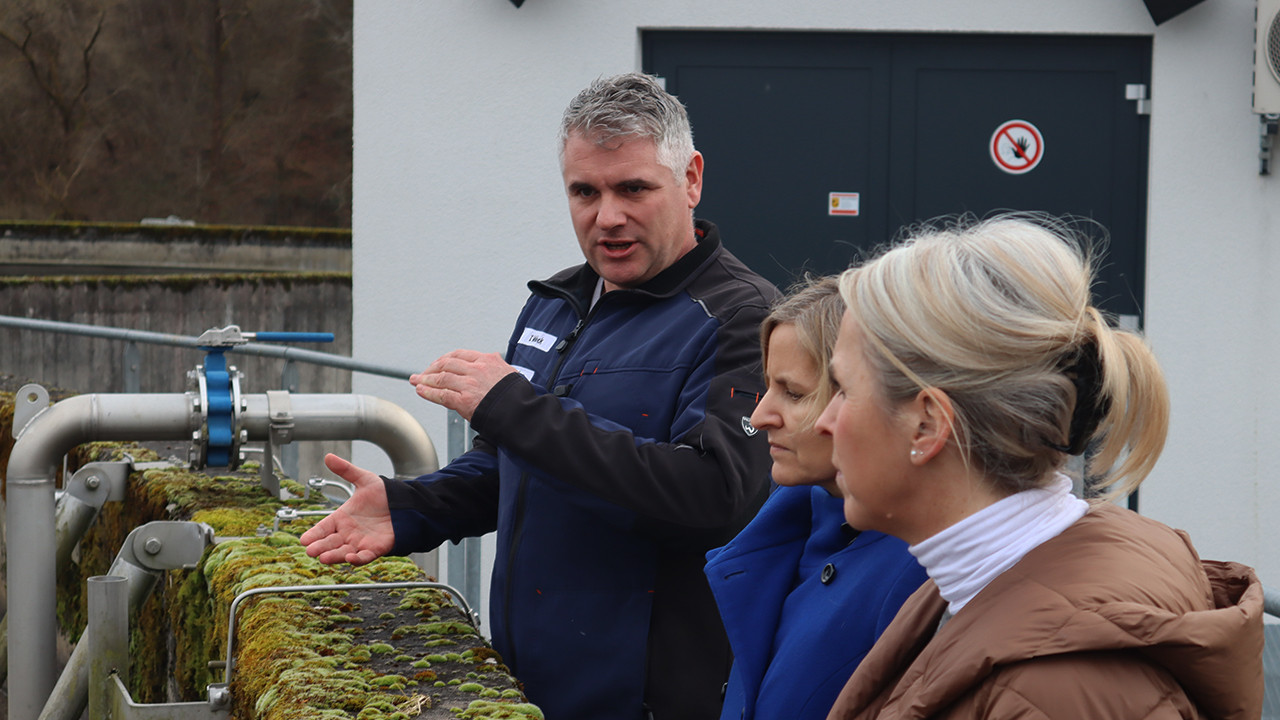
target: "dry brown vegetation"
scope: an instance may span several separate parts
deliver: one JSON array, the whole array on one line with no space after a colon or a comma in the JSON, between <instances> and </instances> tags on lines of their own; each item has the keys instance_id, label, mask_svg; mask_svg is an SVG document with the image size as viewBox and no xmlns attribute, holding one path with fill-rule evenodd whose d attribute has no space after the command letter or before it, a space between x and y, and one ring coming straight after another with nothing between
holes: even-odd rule
<instances>
[{"instance_id":1,"label":"dry brown vegetation","mask_svg":"<svg viewBox=\"0 0 1280 720\"><path fill-rule=\"evenodd\" d=\"M7 0L0 4L0 93L6 107L0 114L0 219L135 221L175 215L202 223L350 227L351 139L352 0L59 0Z\"/></svg>"}]
</instances>

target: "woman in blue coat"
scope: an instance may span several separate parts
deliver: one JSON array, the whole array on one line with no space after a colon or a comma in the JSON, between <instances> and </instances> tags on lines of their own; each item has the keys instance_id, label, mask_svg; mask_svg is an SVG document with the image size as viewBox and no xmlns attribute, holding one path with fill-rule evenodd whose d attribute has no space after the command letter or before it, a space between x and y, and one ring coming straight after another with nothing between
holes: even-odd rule
<instances>
[{"instance_id":1,"label":"woman in blue coat","mask_svg":"<svg viewBox=\"0 0 1280 720\"><path fill-rule=\"evenodd\" d=\"M832 461L831 437L814 432L814 423L832 394L827 368L844 308L834 276L810 282L777 304L760 329L767 390L750 419L754 428L768 432L775 490L753 521L726 546L709 552L706 572L735 655L720 720L760 718L824 719L841 688L906 598L924 582L926 575L901 540L873 531L860 531L846 525Z\"/></svg>"}]
</instances>

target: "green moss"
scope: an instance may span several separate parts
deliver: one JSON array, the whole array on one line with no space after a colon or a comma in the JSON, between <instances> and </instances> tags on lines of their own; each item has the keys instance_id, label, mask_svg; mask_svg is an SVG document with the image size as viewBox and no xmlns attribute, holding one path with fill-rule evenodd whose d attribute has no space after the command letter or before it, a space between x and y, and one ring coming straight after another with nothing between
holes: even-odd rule
<instances>
[{"instance_id":1,"label":"green moss","mask_svg":"<svg viewBox=\"0 0 1280 720\"><path fill-rule=\"evenodd\" d=\"M380 688L395 690L403 690L410 681L405 677L398 675L385 675L377 677L372 680L373 685Z\"/></svg>"},{"instance_id":2,"label":"green moss","mask_svg":"<svg viewBox=\"0 0 1280 720\"><path fill-rule=\"evenodd\" d=\"M10 236L36 235L40 237L93 238L101 234L123 234L156 239L203 238L224 240L228 238L267 240L277 242L291 242L299 239L320 240L340 244L350 245L351 230L347 228L321 228L297 226L271 226L216 224L180 225L158 225L118 222L105 222L5 220L0 222L0 230Z\"/></svg>"},{"instance_id":3,"label":"green moss","mask_svg":"<svg viewBox=\"0 0 1280 720\"><path fill-rule=\"evenodd\" d=\"M464 720L502 720L511 719L534 720L546 720L540 709L533 705L522 703L505 703L500 701L478 700L469 704L468 708L458 713L459 717Z\"/></svg>"},{"instance_id":4,"label":"green moss","mask_svg":"<svg viewBox=\"0 0 1280 720\"><path fill-rule=\"evenodd\" d=\"M467 623L459 621L445 621L424 623L410 626L399 626L392 633L400 636L413 635L423 636L442 635L475 635L477 630Z\"/></svg>"},{"instance_id":5,"label":"green moss","mask_svg":"<svg viewBox=\"0 0 1280 720\"><path fill-rule=\"evenodd\" d=\"M202 699L208 683L222 680L222 669L210 669L209 662L225 660L230 601L247 590L264 587L423 580L422 571L406 558L384 558L362 567L324 565L306 556L296 537L309 523L283 523L280 532L257 538L258 527L270 527L279 507L316 508L300 500L281 502L262 489L250 467L212 477L177 466L136 472L128 478L128 503L108 503L80 546L79 563L58 569L58 617L68 637L76 638L82 630L85 616L83 585L85 577L104 574L129 531L152 520L194 520L211 525L219 538L234 538L208 548L196 569L168 572L132 624L130 691L137 702ZM395 650L389 643L359 643L359 605L345 592L262 594L241 602L237 623L231 716L243 720L349 720L353 717L411 718L431 702L427 694L405 699L404 688L445 686L438 673L450 663L465 663L488 685L513 682L491 676L493 650L434 653L414 662L412 653L476 633L467 623L443 620L436 614L453 604L448 595L432 588L392 592L400 609L380 616L380 623L403 621L394 628L412 645L396 655L406 673L378 675L371 664L376 646L381 663ZM157 460L153 451L116 443L91 443L74 450L68 468L73 471L86 462L132 457L142 462ZM523 699L517 689L500 691L501 698ZM168 696L175 685L179 697Z\"/></svg>"}]
</instances>

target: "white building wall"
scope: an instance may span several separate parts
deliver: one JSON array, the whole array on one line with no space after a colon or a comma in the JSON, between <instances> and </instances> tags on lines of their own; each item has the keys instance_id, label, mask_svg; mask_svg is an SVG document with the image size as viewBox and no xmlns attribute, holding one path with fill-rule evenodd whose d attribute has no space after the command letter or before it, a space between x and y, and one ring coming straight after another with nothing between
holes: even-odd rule
<instances>
[{"instance_id":1,"label":"white building wall","mask_svg":"<svg viewBox=\"0 0 1280 720\"><path fill-rule=\"evenodd\" d=\"M1237 559L1257 566L1265 581L1280 584L1280 560L1264 551L1280 542L1280 499L1267 459L1280 457L1280 439L1266 429L1280 427L1278 292L1269 280L1280 276L1280 177L1258 177L1258 122L1250 107L1253 7L1251 0L1208 0L1157 28L1140 0L895 0L819 0L787 4L769 0L527 0L519 10L507 0L357 0L355 9L354 344L357 358L416 369L456 346L501 352L526 292L525 282L580 261L560 183L554 139L561 111L572 96L595 76L639 69L642 29L758 29L848 31L1045 33L1154 35L1149 194L1147 330L1171 382L1174 414L1168 448L1140 497L1143 513L1189 531L1204 557ZM407 383L357 376L354 389L396 401L415 413L443 451L445 412L415 397ZM357 447L356 460L385 473L378 452ZM707 158L707 183L715 182L716 158Z\"/></svg>"}]
</instances>

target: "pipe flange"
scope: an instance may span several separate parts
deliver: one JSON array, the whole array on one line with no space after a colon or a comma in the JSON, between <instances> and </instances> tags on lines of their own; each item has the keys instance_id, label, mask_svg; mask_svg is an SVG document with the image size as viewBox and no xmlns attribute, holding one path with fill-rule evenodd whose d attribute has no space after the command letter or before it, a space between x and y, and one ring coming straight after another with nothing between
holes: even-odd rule
<instances>
[{"instance_id":1,"label":"pipe flange","mask_svg":"<svg viewBox=\"0 0 1280 720\"><path fill-rule=\"evenodd\" d=\"M200 395L201 428L199 444L203 446L192 453L193 465L200 467L206 466L235 468L239 465L242 436L238 415L241 405L240 374L234 366L227 367L225 356L221 349L207 348L205 364L198 366L196 374Z\"/></svg>"}]
</instances>

